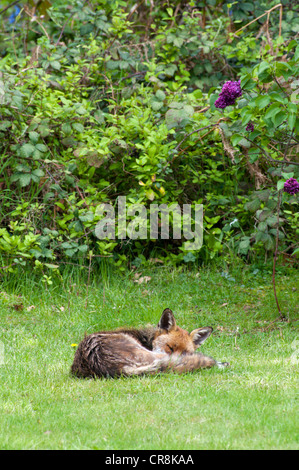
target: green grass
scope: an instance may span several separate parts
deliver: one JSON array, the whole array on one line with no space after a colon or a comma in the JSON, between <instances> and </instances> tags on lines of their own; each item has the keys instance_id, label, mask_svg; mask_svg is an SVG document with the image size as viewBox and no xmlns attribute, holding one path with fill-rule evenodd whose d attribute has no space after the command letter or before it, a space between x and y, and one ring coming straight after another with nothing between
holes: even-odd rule
<instances>
[{"instance_id":1,"label":"green grass","mask_svg":"<svg viewBox=\"0 0 299 470\"><path fill-rule=\"evenodd\" d=\"M151 276L150 282L137 285L129 275L122 278L110 275L104 288L102 281L93 280L86 299L86 281L82 273L47 288L30 273L3 283L0 289L0 340L4 348L4 364L0 366L0 410L1 416L0 443L1 449L173 449L298 449L298 403L296 397L298 382L298 334L298 274L294 271L277 277L277 291L282 308L289 321L279 322L269 274L238 271L227 278L217 272L202 269L199 274L162 269L146 274ZM232 366L226 370L212 369L184 375L168 374L146 377L97 380L83 380L72 378L69 373L75 349L72 345L80 341L85 333L127 325L136 326L157 322L164 307L172 307L179 325L189 330L202 326L213 326L214 332L200 350L220 361L227 360Z\"/></svg>"}]
</instances>

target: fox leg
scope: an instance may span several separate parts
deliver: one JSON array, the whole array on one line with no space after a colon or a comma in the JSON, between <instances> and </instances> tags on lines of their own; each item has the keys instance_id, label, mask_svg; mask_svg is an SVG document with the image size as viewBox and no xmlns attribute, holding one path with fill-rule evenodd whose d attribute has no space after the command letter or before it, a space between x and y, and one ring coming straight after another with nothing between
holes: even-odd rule
<instances>
[{"instance_id":1,"label":"fox leg","mask_svg":"<svg viewBox=\"0 0 299 470\"><path fill-rule=\"evenodd\" d=\"M163 370L167 369L175 371L179 373L188 372L192 372L204 368L209 368L215 366L219 366L217 367L224 368L230 364L226 362L222 363L217 361L210 357L198 353L196 354L188 354L179 356L175 355L170 356L168 360L166 365L165 361L161 369Z\"/></svg>"},{"instance_id":2,"label":"fox leg","mask_svg":"<svg viewBox=\"0 0 299 470\"><path fill-rule=\"evenodd\" d=\"M226 367L230 366L230 363L228 362L219 362L217 360L215 365L219 367L220 369L224 369Z\"/></svg>"}]
</instances>

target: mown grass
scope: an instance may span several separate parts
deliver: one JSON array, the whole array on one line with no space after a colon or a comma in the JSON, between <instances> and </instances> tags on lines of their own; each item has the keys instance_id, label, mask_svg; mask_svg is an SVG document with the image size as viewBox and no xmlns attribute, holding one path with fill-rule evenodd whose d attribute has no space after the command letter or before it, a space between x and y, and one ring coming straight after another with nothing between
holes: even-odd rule
<instances>
[{"instance_id":1,"label":"mown grass","mask_svg":"<svg viewBox=\"0 0 299 470\"><path fill-rule=\"evenodd\" d=\"M209 270L202 270L198 273L161 270L147 273L152 279L147 283L134 283L134 276L110 276L105 283L96 279L91 280L87 298L86 279L83 275L67 277L47 288L30 273L4 282L0 290L0 339L4 348L4 364L0 365L1 415L0 440L2 449L174 449L298 449L298 404L296 397L298 382L298 322L298 273L292 271L277 277L277 289L280 302L288 321L279 322L269 273L238 271L229 275ZM178 375L172 373L148 377L95 380L82 380L71 377L69 371L75 350L74 344L79 342L84 334L105 328L109 329L125 325L136 326L157 322L165 306L173 309L179 325L190 331L196 327L209 325L214 328L214 333L202 347L204 353L231 363L230 369L220 370L215 368L192 374Z\"/></svg>"}]
</instances>

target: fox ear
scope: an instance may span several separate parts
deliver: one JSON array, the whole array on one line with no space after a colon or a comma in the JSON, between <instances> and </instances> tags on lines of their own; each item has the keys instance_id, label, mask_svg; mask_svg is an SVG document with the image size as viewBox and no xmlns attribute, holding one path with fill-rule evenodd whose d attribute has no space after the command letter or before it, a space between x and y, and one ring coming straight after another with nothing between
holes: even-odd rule
<instances>
[{"instance_id":1,"label":"fox ear","mask_svg":"<svg viewBox=\"0 0 299 470\"><path fill-rule=\"evenodd\" d=\"M172 312L169 308L168 308L163 311L162 315L158 324L158 327L167 331L169 331L176 326L176 322Z\"/></svg>"},{"instance_id":2,"label":"fox ear","mask_svg":"<svg viewBox=\"0 0 299 470\"><path fill-rule=\"evenodd\" d=\"M205 327L194 330L190 334L190 336L195 346L197 347L203 343L211 334L213 330L213 328L209 327Z\"/></svg>"}]
</instances>

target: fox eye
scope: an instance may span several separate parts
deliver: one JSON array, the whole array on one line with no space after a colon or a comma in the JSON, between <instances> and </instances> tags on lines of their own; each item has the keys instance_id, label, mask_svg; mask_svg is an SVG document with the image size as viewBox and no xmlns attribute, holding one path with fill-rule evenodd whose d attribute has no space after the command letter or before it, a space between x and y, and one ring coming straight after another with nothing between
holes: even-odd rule
<instances>
[{"instance_id":1,"label":"fox eye","mask_svg":"<svg viewBox=\"0 0 299 470\"><path fill-rule=\"evenodd\" d=\"M166 346L168 347L172 354L174 351L173 347L171 347L171 346L167 344Z\"/></svg>"}]
</instances>

